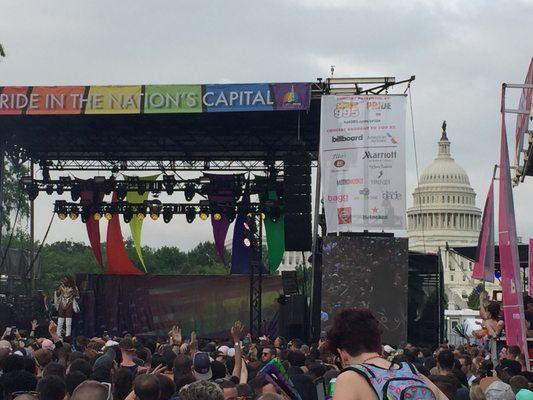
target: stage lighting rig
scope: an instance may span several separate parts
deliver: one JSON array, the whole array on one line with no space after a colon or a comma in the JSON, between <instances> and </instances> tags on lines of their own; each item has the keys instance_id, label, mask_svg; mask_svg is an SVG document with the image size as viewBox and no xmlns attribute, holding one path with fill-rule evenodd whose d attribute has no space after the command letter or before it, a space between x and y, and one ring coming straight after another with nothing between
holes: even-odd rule
<instances>
[{"instance_id":1,"label":"stage lighting rig","mask_svg":"<svg viewBox=\"0 0 533 400\"><path fill-rule=\"evenodd\" d=\"M77 219L79 214L79 210L77 206L72 206L69 215L71 220L75 220Z\"/></svg>"},{"instance_id":2,"label":"stage lighting rig","mask_svg":"<svg viewBox=\"0 0 533 400\"><path fill-rule=\"evenodd\" d=\"M194 207L190 206L187 206L185 212L186 220L188 223L192 223L194 220L196 216L196 210Z\"/></svg>"},{"instance_id":3,"label":"stage lighting rig","mask_svg":"<svg viewBox=\"0 0 533 400\"><path fill-rule=\"evenodd\" d=\"M161 213L162 205L160 201L156 200L157 201L151 201L149 206L149 210L151 219L155 221L156 220L158 219Z\"/></svg>"},{"instance_id":4,"label":"stage lighting rig","mask_svg":"<svg viewBox=\"0 0 533 400\"><path fill-rule=\"evenodd\" d=\"M163 175L163 185L167 194L172 195L174 191L174 187L176 184L176 180L174 176L172 175L165 175L167 174Z\"/></svg>"},{"instance_id":5,"label":"stage lighting rig","mask_svg":"<svg viewBox=\"0 0 533 400\"><path fill-rule=\"evenodd\" d=\"M129 205L128 205L124 208L123 217L125 223L129 223L133 217L134 213L133 212L133 208Z\"/></svg>"},{"instance_id":6,"label":"stage lighting rig","mask_svg":"<svg viewBox=\"0 0 533 400\"><path fill-rule=\"evenodd\" d=\"M189 182L185 184L184 193L184 194L186 201L192 201L196 193L196 186L194 183L190 182Z\"/></svg>"},{"instance_id":7,"label":"stage lighting rig","mask_svg":"<svg viewBox=\"0 0 533 400\"><path fill-rule=\"evenodd\" d=\"M163 219L165 223L169 223L172 219L173 215L173 211L171 207L167 206L165 206L162 211ZM196 215L195 211L194 214L195 215ZM191 220L190 222L192 222Z\"/></svg>"}]
</instances>

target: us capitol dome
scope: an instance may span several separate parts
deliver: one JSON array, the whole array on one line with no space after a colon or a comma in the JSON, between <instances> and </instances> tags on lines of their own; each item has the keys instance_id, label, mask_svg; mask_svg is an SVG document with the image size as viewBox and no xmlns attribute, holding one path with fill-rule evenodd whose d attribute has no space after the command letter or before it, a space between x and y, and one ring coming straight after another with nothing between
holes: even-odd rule
<instances>
[{"instance_id":1,"label":"us capitol dome","mask_svg":"<svg viewBox=\"0 0 533 400\"><path fill-rule=\"evenodd\" d=\"M481 222L481 210L476 207L476 194L471 186L467 173L451 156L450 145L446 130L446 125L444 121L442 135L438 143L438 154L433 163L426 167L420 176L418 187L413 191L413 206L407 210L409 249L424 252L435 252L440 248L444 248L447 242L450 247L459 246L473 246L477 245Z\"/></svg>"}]
</instances>

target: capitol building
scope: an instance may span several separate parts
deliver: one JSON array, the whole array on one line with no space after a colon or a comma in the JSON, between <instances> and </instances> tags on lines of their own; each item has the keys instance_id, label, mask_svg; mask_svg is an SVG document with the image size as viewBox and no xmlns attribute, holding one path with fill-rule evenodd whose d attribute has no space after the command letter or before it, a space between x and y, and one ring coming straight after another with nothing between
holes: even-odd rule
<instances>
[{"instance_id":1,"label":"capitol building","mask_svg":"<svg viewBox=\"0 0 533 400\"><path fill-rule=\"evenodd\" d=\"M476 205L476 194L470 184L469 177L463 168L451 157L450 142L447 136L446 127L444 122L441 138L438 142L438 153L432 164L425 168L419 179L419 184L413 192L413 205L408 209L407 214L409 245L410 250L432 253L440 253L444 272L444 286L448 299L449 309L458 309L467 308L467 297L479 282L470 279L474 261L461 256L453 251L453 247L477 246L478 238L481 226L481 211ZM488 283L487 288L489 292L497 287Z\"/></svg>"}]
</instances>

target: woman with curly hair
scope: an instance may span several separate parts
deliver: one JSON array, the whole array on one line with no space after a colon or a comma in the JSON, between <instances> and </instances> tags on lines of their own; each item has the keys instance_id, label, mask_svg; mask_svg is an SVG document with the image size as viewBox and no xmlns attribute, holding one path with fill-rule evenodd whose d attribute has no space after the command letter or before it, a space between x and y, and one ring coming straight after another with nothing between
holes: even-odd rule
<instances>
[{"instance_id":1,"label":"woman with curly hair","mask_svg":"<svg viewBox=\"0 0 533 400\"><path fill-rule=\"evenodd\" d=\"M70 276L66 276L61 280L60 284L54 293L54 300L55 306L58 311L58 320L57 333L62 338L63 328L66 323L66 331L65 333L67 337L71 336L72 326L72 320L73 314L79 312L79 307L77 301L79 298L79 293L73 278Z\"/></svg>"}]
</instances>

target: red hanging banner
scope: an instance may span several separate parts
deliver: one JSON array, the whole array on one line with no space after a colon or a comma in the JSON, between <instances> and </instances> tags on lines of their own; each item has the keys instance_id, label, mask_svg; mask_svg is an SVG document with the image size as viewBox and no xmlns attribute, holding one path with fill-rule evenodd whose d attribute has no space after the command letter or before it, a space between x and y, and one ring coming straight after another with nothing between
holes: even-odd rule
<instances>
[{"instance_id":1,"label":"red hanging banner","mask_svg":"<svg viewBox=\"0 0 533 400\"><path fill-rule=\"evenodd\" d=\"M91 248L96 259L98 263L102 269L104 268L102 254L101 250L100 241L99 221L95 220L92 213L89 218L85 224ZM80 195L80 201L92 203L95 193L92 191L83 191ZM98 193L98 200L100 203L103 199L103 193Z\"/></svg>"}]
</instances>

